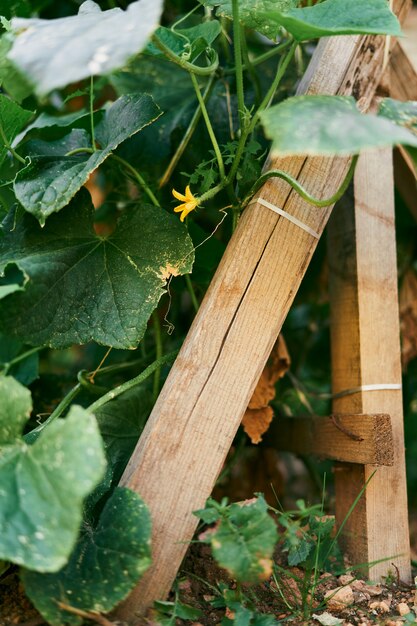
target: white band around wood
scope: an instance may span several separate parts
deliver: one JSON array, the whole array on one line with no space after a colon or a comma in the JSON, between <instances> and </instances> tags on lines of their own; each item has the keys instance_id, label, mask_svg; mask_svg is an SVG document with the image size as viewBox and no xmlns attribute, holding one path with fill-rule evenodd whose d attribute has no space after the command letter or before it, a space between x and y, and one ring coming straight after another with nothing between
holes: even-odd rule
<instances>
[{"instance_id":1,"label":"white band around wood","mask_svg":"<svg viewBox=\"0 0 417 626\"><path fill-rule=\"evenodd\" d=\"M345 396L354 394L360 392L372 391L389 390L402 390L402 384L371 384L369 385L365 385L342 391L332 395L333 398L339 398Z\"/></svg>"},{"instance_id":2,"label":"white band around wood","mask_svg":"<svg viewBox=\"0 0 417 626\"><path fill-rule=\"evenodd\" d=\"M265 207L275 212L288 220L308 233L315 238L319 240L320 235L315 231L295 217L269 202L261 198L256 198L258 199L252 201L250 204L260 204Z\"/></svg>"}]
</instances>

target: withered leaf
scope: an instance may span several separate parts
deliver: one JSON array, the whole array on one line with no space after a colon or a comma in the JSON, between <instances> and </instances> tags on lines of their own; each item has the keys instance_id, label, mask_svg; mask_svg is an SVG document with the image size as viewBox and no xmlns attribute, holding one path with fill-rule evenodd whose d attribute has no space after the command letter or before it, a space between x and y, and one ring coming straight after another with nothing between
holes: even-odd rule
<instances>
[{"instance_id":1,"label":"withered leaf","mask_svg":"<svg viewBox=\"0 0 417 626\"><path fill-rule=\"evenodd\" d=\"M402 341L402 359L403 369L406 370L409 362L417 356L417 272L413 269L409 269L404 276L400 292L400 317Z\"/></svg>"},{"instance_id":2,"label":"withered leaf","mask_svg":"<svg viewBox=\"0 0 417 626\"><path fill-rule=\"evenodd\" d=\"M242 421L243 428L254 444L258 443L262 440L262 436L268 429L273 417L273 411L268 403L275 398L275 384L279 379L283 377L290 367L290 358L284 338L280 335L274 347L269 360L262 373L248 406Z\"/></svg>"}]
</instances>

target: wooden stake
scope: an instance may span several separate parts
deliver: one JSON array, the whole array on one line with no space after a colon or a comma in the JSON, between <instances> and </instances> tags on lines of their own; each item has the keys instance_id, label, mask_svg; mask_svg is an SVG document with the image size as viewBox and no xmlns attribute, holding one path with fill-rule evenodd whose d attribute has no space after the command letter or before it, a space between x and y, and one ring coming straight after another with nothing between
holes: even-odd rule
<instances>
[{"instance_id":1,"label":"wooden stake","mask_svg":"<svg viewBox=\"0 0 417 626\"><path fill-rule=\"evenodd\" d=\"M117 610L117 618L134 623L152 602L168 593L197 524L192 511L202 507L211 492L252 394L317 244L317 239L288 220L259 204L252 204L246 210L230 243L121 481L141 494L150 509L153 522L153 564L130 596ZM380 80L385 41L384 37L364 37L354 36L327 39L320 41L298 93L353 94L370 102ZM336 191L347 173L350 159L289 158L273 161L270 165L290 172L316 196L327 197ZM265 184L258 196L286 211L321 235L332 208L318 209L304 202L280 180ZM410 7L409 0L395 0L399 16L402 20Z\"/></svg>"},{"instance_id":2,"label":"wooden stake","mask_svg":"<svg viewBox=\"0 0 417 626\"><path fill-rule=\"evenodd\" d=\"M379 415L335 415L327 417L320 416L275 418L269 433L270 440L276 442L277 449L303 455L315 455L323 458L352 463L364 463L376 465L393 465L394 459L393 442L390 415L381 414Z\"/></svg>"},{"instance_id":3,"label":"wooden stake","mask_svg":"<svg viewBox=\"0 0 417 626\"><path fill-rule=\"evenodd\" d=\"M387 385L401 385L401 374L394 211L394 193L392 151L385 149L363 154L359 160L355 175L355 208L346 201L338 206L329 224L329 255L332 319L331 336L333 389L334 393L366 385L380 385L380 390L361 391L335 399L333 405L333 411L354 413L385 412L391 416L394 448L394 466L379 468L345 526L344 541L353 564L381 561L368 569L371 580L379 580L390 572L394 562L403 581L411 580L403 431L402 396L401 389L391 389ZM352 504L375 468L370 465L340 465L335 468L336 496L336 517L339 524L344 520Z\"/></svg>"}]
</instances>

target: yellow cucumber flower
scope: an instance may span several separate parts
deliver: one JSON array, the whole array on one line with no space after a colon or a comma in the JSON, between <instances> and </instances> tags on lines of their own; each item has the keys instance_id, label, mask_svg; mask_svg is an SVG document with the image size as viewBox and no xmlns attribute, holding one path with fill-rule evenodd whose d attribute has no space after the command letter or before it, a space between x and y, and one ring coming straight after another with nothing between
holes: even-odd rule
<instances>
[{"instance_id":1,"label":"yellow cucumber flower","mask_svg":"<svg viewBox=\"0 0 417 626\"><path fill-rule=\"evenodd\" d=\"M174 208L174 212L181 212L180 220L183 222L186 216L198 206L198 199L191 192L190 187L188 184L185 191L185 195L182 194L173 189L172 192L173 196L178 200L182 201L183 203Z\"/></svg>"}]
</instances>

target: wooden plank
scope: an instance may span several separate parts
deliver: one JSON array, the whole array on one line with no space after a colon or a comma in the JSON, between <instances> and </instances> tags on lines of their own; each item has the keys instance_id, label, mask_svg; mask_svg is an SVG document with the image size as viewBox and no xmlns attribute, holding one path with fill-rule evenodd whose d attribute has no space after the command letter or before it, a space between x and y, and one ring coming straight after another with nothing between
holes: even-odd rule
<instances>
[{"instance_id":1,"label":"wooden plank","mask_svg":"<svg viewBox=\"0 0 417 626\"><path fill-rule=\"evenodd\" d=\"M383 561L369 568L368 574L372 580L379 580L396 566L402 580L409 581L411 576L410 566L403 428L400 348L394 210L392 151L385 149L364 154L360 157L355 175L355 206L346 202L338 206L329 223L329 258L332 318L331 333L333 393L370 385L380 385L380 389L360 391L334 399L333 411L345 413L365 413L384 412L391 416L394 447L394 465L390 467L379 467L345 526L344 542L353 564ZM375 468L368 465L337 465L335 469L336 497L336 517L339 524L344 520L351 506ZM399 389L387 389L384 385L398 385Z\"/></svg>"},{"instance_id":2,"label":"wooden plank","mask_svg":"<svg viewBox=\"0 0 417 626\"><path fill-rule=\"evenodd\" d=\"M317 239L280 216L259 204L252 204L246 210L230 243L122 479L121 483L139 492L149 506L153 521L153 564L130 596L117 611L117 617L132 622L156 599L168 593L197 524L192 511L203 506L213 487L254 389L317 244ZM355 94L370 101L380 79L385 46L384 37L354 37L330 38L320 43L298 92ZM288 171L317 196L329 196L339 187L348 169L350 159L289 158L273 161L270 165ZM259 193L260 197L292 214L321 235L332 208L313 209L280 181L266 183ZM408 12L409 0L396 0L400 20Z\"/></svg>"},{"instance_id":3,"label":"wooden plank","mask_svg":"<svg viewBox=\"0 0 417 626\"><path fill-rule=\"evenodd\" d=\"M303 455L314 455L320 457L344 462L377 465L392 465L394 461L393 442L390 416L385 414L365 415L345 415L294 417L279 417L274 420L270 429L272 439L277 449Z\"/></svg>"},{"instance_id":4,"label":"wooden plank","mask_svg":"<svg viewBox=\"0 0 417 626\"><path fill-rule=\"evenodd\" d=\"M417 8L415 5L407 17L403 26L403 31L405 36L403 40L403 46L405 51L416 69L417 69Z\"/></svg>"},{"instance_id":5,"label":"wooden plank","mask_svg":"<svg viewBox=\"0 0 417 626\"><path fill-rule=\"evenodd\" d=\"M402 43L397 42L392 51L389 66L390 91L393 98L403 101L413 100L417 100L417 65L413 64L404 49Z\"/></svg>"}]
</instances>

